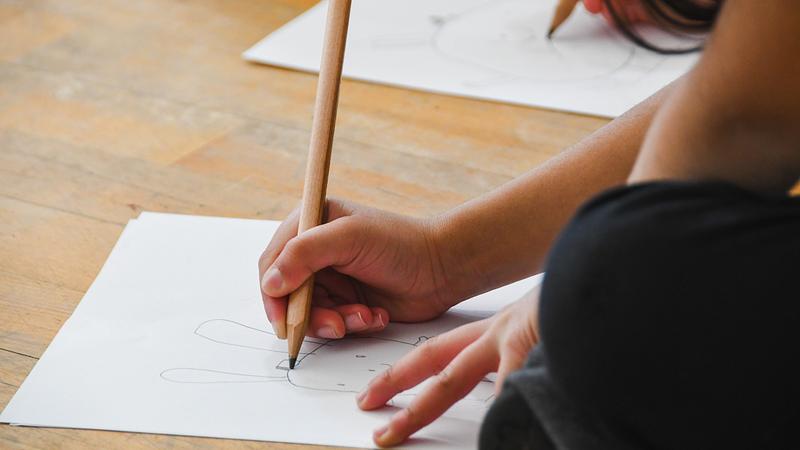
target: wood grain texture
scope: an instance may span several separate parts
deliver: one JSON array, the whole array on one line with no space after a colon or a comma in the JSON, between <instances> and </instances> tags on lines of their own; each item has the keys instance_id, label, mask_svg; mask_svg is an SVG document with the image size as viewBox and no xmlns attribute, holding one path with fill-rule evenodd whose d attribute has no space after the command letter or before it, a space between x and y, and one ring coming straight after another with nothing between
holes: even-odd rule
<instances>
[{"instance_id":1,"label":"wood grain texture","mask_svg":"<svg viewBox=\"0 0 800 450\"><path fill-rule=\"evenodd\" d=\"M187 3L165 0L0 0L0 407L5 405L90 285L126 223L143 210L280 220L298 204L301 196L317 76L245 63L240 52L313 5L317 0L194 0ZM423 93L345 80L342 86L328 193L395 212L420 216L440 212L487 191L530 169L607 122L603 119ZM235 448L296 449L317 447L96 431L18 428L4 425L0 427L0 448Z\"/></svg>"},{"instance_id":2,"label":"wood grain texture","mask_svg":"<svg viewBox=\"0 0 800 450\"><path fill-rule=\"evenodd\" d=\"M351 5L351 0L329 0L320 68L317 86L309 150L304 181L303 196L298 227L298 235L321 224L324 209L336 120L341 79ZM289 296L286 319L286 325L290 368L294 369L294 361L298 357L305 335L308 324L314 287L314 274L302 283L300 287ZM283 337L279 331L278 336Z\"/></svg>"}]
</instances>

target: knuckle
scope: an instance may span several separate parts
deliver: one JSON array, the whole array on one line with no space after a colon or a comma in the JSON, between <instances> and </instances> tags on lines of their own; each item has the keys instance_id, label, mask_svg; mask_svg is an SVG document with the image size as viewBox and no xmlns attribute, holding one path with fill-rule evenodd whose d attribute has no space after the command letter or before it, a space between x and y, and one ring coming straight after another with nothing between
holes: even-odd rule
<instances>
[{"instance_id":1,"label":"knuckle","mask_svg":"<svg viewBox=\"0 0 800 450\"><path fill-rule=\"evenodd\" d=\"M293 238L287 242L282 253L285 257L291 260L294 259L298 259L302 260L307 250L307 244L304 242L306 241L299 236L294 238Z\"/></svg>"},{"instance_id":2,"label":"knuckle","mask_svg":"<svg viewBox=\"0 0 800 450\"><path fill-rule=\"evenodd\" d=\"M437 343L439 342L432 339L427 341L420 346L418 350L422 359L426 361L433 361L436 359L437 347Z\"/></svg>"},{"instance_id":3,"label":"knuckle","mask_svg":"<svg viewBox=\"0 0 800 450\"><path fill-rule=\"evenodd\" d=\"M437 375L435 385L438 390L446 392L452 392L456 389L458 385L457 378L453 376L451 370L446 369L443 370Z\"/></svg>"},{"instance_id":4,"label":"knuckle","mask_svg":"<svg viewBox=\"0 0 800 450\"><path fill-rule=\"evenodd\" d=\"M356 217L350 216L337 219L338 231L342 237L354 240L364 233L363 221Z\"/></svg>"},{"instance_id":5,"label":"knuckle","mask_svg":"<svg viewBox=\"0 0 800 450\"><path fill-rule=\"evenodd\" d=\"M323 207L323 211L322 222L325 223L329 222L337 217L337 212L340 208L341 200L335 197L328 197L325 202Z\"/></svg>"},{"instance_id":6,"label":"knuckle","mask_svg":"<svg viewBox=\"0 0 800 450\"><path fill-rule=\"evenodd\" d=\"M392 385L395 380L395 377L394 368L390 366L382 373L378 379L379 382L383 384Z\"/></svg>"},{"instance_id":7,"label":"knuckle","mask_svg":"<svg viewBox=\"0 0 800 450\"><path fill-rule=\"evenodd\" d=\"M407 426L412 429L413 429L419 426L421 420L422 420L416 408L411 405L405 408L405 414L407 418Z\"/></svg>"},{"instance_id":8,"label":"knuckle","mask_svg":"<svg viewBox=\"0 0 800 450\"><path fill-rule=\"evenodd\" d=\"M329 197L327 200L327 209L328 215L331 220L352 215L355 210L354 204L345 199L337 197Z\"/></svg>"},{"instance_id":9,"label":"knuckle","mask_svg":"<svg viewBox=\"0 0 800 450\"><path fill-rule=\"evenodd\" d=\"M418 349L421 359L428 364L433 366L434 373L439 374L446 368L446 362L441 361L439 357L439 348L442 342L440 338L434 337L423 343Z\"/></svg>"}]
</instances>

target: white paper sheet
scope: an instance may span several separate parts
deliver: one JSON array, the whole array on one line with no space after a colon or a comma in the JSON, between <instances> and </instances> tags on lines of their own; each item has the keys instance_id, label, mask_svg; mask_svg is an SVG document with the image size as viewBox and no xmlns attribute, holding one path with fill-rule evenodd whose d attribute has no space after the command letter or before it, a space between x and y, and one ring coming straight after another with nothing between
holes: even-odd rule
<instances>
[{"instance_id":1,"label":"white paper sheet","mask_svg":"<svg viewBox=\"0 0 800 450\"><path fill-rule=\"evenodd\" d=\"M375 412L359 411L353 398L373 376L427 338L487 314L518 298L539 279L530 279L465 302L439 320L415 325L391 324L387 331L378 335L332 342L309 338L303 347L299 367L290 373L285 368L286 344L273 336L265 318L258 289L256 260L277 226L277 222L144 213L128 225L94 283L3 412L0 421L22 425L115 430L360 447L371 447L371 430L386 421L393 411L391 407ZM479 422L491 401L493 385L485 380L465 399L408 444L413 448L474 448ZM398 396L395 406L405 405L417 390Z\"/></svg>"},{"instance_id":2,"label":"white paper sheet","mask_svg":"<svg viewBox=\"0 0 800 450\"><path fill-rule=\"evenodd\" d=\"M637 47L606 24L602 18L590 15L580 5L551 41L545 38L557 0L355 0L352 5L350 27L343 73L350 78L440 93L612 117L619 115L687 71L697 59L697 55L664 56ZM247 60L312 72L318 72L327 3L324 1L267 37L242 54ZM688 46L689 42L652 29L641 29L643 36L667 46Z\"/></svg>"}]
</instances>

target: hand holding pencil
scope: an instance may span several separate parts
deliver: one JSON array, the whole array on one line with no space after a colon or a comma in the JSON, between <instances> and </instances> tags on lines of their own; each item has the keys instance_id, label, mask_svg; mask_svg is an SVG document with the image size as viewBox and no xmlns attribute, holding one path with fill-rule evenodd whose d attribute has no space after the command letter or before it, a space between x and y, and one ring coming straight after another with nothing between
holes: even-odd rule
<instances>
[{"instance_id":1,"label":"hand holding pencil","mask_svg":"<svg viewBox=\"0 0 800 450\"><path fill-rule=\"evenodd\" d=\"M339 91L351 2L351 0L330 0L315 105L302 204L298 229L298 234L302 234L321 223L325 199L335 125ZM305 281L289 298L286 320L286 333L289 350L289 368L294 368L307 329L314 286L314 276L310 275Z\"/></svg>"},{"instance_id":2,"label":"hand holding pencil","mask_svg":"<svg viewBox=\"0 0 800 450\"><path fill-rule=\"evenodd\" d=\"M456 261L456 257L436 250L456 247L438 242L441 233L431 220L406 217L336 199L325 199L327 175L330 159L338 90L347 24L345 10L351 2L335 0L331 3L315 110L311 144L302 207L293 211L280 226L259 260L260 283L265 310L277 336L283 339L289 338L294 348L290 353L295 356L304 335L336 340L350 333L370 333L382 330L392 320L411 322L425 321L438 316L459 300L459 292L468 292L475 279L444 273L445 267L461 272L456 264L443 264L443 261ZM440 283L444 278L451 281L446 287Z\"/></svg>"}]
</instances>

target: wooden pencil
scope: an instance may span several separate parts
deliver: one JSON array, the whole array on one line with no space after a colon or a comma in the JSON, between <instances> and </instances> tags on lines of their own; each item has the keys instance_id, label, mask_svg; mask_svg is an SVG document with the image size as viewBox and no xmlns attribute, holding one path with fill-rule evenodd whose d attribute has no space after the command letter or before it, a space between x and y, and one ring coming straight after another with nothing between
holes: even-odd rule
<instances>
[{"instance_id":1,"label":"wooden pencil","mask_svg":"<svg viewBox=\"0 0 800 450\"><path fill-rule=\"evenodd\" d=\"M559 26L563 24L571 14L579 1L580 0L559 0L547 35L548 39L551 39L553 34Z\"/></svg>"},{"instance_id":2,"label":"wooden pencil","mask_svg":"<svg viewBox=\"0 0 800 450\"><path fill-rule=\"evenodd\" d=\"M305 177L303 197L298 229L298 235L320 224L324 208L328 175L330 163L343 61L351 4L351 0L329 0L325 34L313 116L311 138ZM313 292L314 280L313 275L290 295L286 319L290 369L294 368L307 328Z\"/></svg>"}]
</instances>

